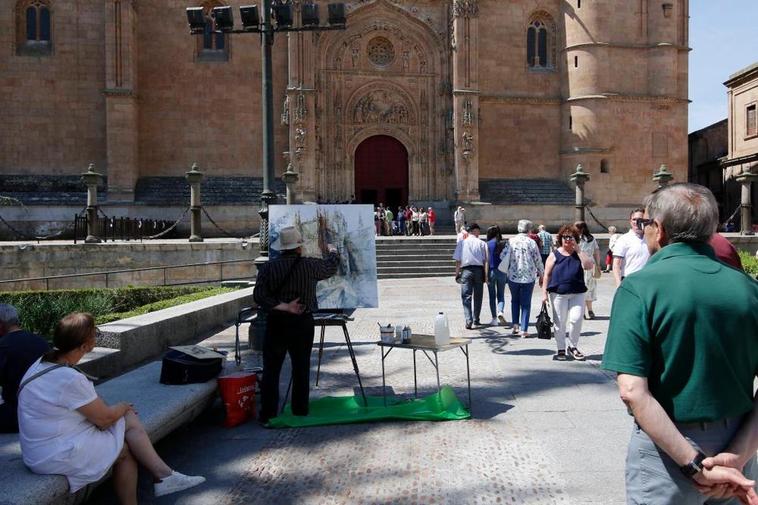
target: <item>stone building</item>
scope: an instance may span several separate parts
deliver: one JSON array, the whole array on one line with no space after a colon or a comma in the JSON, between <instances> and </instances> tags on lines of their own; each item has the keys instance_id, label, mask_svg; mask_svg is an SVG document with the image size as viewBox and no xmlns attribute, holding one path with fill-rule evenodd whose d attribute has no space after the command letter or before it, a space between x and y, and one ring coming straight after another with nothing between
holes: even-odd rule
<instances>
[{"instance_id":1,"label":"stone building","mask_svg":"<svg viewBox=\"0 0 758 505\"><path fill-rule=\"evenodd\" d=\"M442 212L459 202L469 202L468 215L489 222L511 223L524 216L553 225L572 218L573 190L568 177L580 163L591 176L586 192L600 221L624 223L628 210L653 188L652 173L664 162L680 181L687 176L688 0L354 0L347 4L347 30L278 34L273 48L274 94L280 116L275 133L276 151L291 153L292 166L300 175L297 189L300 200L384 202L395 205L410 201L438 207ZM257 35L189 35L183 9L193 0L5 0L0 3L0 85L4 118L0 126L0 194L16 196L30 206L43 203L45 211L17 212L17 221L65 221L84 201L76 180L91 161L107 177L101 189L107 213L128 215L175 215L188 204L188 188L182 176L195 161L206 174L203 199L220 224L249 232L258 220L253 208L261 188L260 49ZM208 0L201 4L209 11L223 2ZM277 159L277 177L285 170L286 160ZM293 0L297 20L302 0ZM228 1L234 9L249 1Z\"/></svg>"},{"instance_id":2,"label":"stone building","mask_svg":"<svg viewBox=\"0 0 758 505\"><path fill-rule=\"evenodd\" d=\"M689 160L688 181L708 187L713 193L719 205L720 222L725 223L730 217L735 209L729 205L729 201L733 195L730 194L728 185L724 178L724 170L721 164L728 154L728 120L724 119L694 132L688 134L689 152Z\"/></svg>"},{"instance_id":3,"label":"stone building","mask_svg":"<svg viewBox=\"0 0 758 505\"><path fill-rule=\"evenodd\" d=\"M727 204L731 206L742 205L741 228L743 232L753 233L753 223L758 223L758 209L753 202L758 202L758 185L754 182L758 180L758 61L752 65L735 73L724 83L728 90L728 159L723 161L724 177L728 184L740 187L730 192Z\"/></svg>"}]
</instances>

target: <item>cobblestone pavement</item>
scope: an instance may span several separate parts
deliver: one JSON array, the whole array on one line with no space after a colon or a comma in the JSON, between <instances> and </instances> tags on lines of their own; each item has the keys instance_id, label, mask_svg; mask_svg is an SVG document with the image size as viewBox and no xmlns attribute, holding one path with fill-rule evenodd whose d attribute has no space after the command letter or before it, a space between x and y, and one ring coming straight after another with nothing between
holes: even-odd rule
<instances>
[{"instance_id":1,"label":"cobblestone pavement","mask_svg":"<svg viewBox=\"0 0 758 505\"><path fill-rule=\"evenodd\" d=\"M380 309L359 309L349 327L364 383L373 395L381 392L381 353L375 344L378 334L376 323L403 322L412 326L415 332L432 333L434 313L447 311L455 335L471 336L472 420L446 422L390 422L302 429L266 430L251 422L231 430L220 427L220 407L158 444L160 453L181 472L206 475L208 483L180 495L153 499L145 482L141 502L161 504L416 504L528 504L615 505L624 503L624 457L632 423L618 397L613 376L599 369L614 288L610 274L604 274L599 283L599 298L594 307L599 319L584 322L580 348L588 357L587 362L554 362L555 341L514 338L505 327L486 327L473 331L465 331L458 287L451 278L395 280L380 281ZM319 386L311 396L352 394L356 382L340 329L329 327ZM387 359L387 381L397 395L413 395L412 353L397 348ZM457 350L440 354L441 382L452 385L461 399L466 399L465 357ZM419 354L419 394L432 394L437 384L432 366ZM206 343L231 348L234 336L233 326ZM104 504L113 500L108 485L91 503ZM534 291L532 322L536 316L540 294ZM486 293L481 322L490 320ZM244 360L254 365L260 357L248 351ZM282 391L290 372L285 368Z\"/></svg>"}]
</instances>

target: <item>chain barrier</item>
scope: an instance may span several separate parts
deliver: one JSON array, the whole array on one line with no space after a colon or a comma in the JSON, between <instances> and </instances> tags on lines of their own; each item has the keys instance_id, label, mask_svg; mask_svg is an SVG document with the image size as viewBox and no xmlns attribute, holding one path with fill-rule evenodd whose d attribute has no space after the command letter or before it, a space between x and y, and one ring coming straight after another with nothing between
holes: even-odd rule
<instances>
[{"instance_id":1,"label":"chain barrier","mask_svg":"<svg viewBox=\"0 0 758 505\"><path fill-rule=\"evenodd\" d=\"M189 211L191 207L187 207L176 221L170 227L163 231L157 234L143 237L143 239L154 239L159 238L167 234L173 230L185 217Z\"/></svg>"},{"instance_id":2,"label":"chain barrier","mask_svg":"<svg viewBox=\"0 0 758 505\"><path fill-rule=\"evenodd\" d=\"M0 221L14 233L19 237L24 240L36 240L36 241L53 239L61 236L69 230L64 229L52 234L43 236L30 235L23 232L14 227L0 215Z\"/></svg>"},{"instance_id":3,"label":"chain barrier","mask_svg":"<svg viewBox=\"0 0 758 505\"><path fill-rule=\"evenodd\" d=\"M240 238L236 235L232 234L227 231L215 222L208 212L205 207L201 207L201 208L203 212L210 222L212 224L220 231L227 236L233 238Z\"/></svg>"},{"instance_id":4,"label":"chain barrier","mask_svg":"<svg viewBox=\"0 0 758 505\"><path fill-rule=\"evenodd\" d=\"M739 212L741 208L741 204L737 206L735 210L730 216L724 223L725 224L732 222Z\"/></svg>"},{"instance_id":5,"label":"chain barrier","mask_svg":"<svg viewBox=\"0 0 758 505\"><path fill-rule=\"evenodd\" d=\"M608 232L608 227L597 218L592 211L591 207L588 205L586 205L585 208L596 223L607 232Z\"/></svg>"}]
</instances>

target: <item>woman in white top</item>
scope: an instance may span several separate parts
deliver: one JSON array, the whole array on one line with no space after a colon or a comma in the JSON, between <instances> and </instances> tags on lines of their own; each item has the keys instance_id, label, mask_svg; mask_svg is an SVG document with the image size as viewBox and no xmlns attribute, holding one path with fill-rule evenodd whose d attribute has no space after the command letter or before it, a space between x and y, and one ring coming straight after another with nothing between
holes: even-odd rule
<instances>
[{"instance_id":1,"label":"woman in white top","mask_svg":"<svg viewBox=\"0 0 758 505\"><path fill-rule=\"evenodd\" d=\"M204 477L192 477L173 471L156 453L132 405L123 402L109 407L98 395L93 385L84 374L72 367L95 347L97 330L92 315L84 313L71 313L56 324L53 341L55 349L35 362L24 375L19 388L18 410L20 443L24 462L33 472L41 474L59 474L67 476L71 494L91 483L99 481L113 466L113 483L121 504L137 504L137 477L138 463L146 467L154 477L156 497L190 488L205 481Z\"/></svg>"},{"instance_id":2,"label":"woman in white top","mask_svg":"<svg viewBox=\"0 0 758 505\"><path fill-rule=\"evenodd\" d=\"M574 223L580 234L579 249L589 258L593 261L592 269L584 271L584 281L587 288L585 299L586 310L584 316L585 319L595 320L595 315L592 304L597 298L597 281L594 275L595 270L600 268L600 249L597 241L590 232L585 221L579 221Z\"/></svg>"}]
</instances>

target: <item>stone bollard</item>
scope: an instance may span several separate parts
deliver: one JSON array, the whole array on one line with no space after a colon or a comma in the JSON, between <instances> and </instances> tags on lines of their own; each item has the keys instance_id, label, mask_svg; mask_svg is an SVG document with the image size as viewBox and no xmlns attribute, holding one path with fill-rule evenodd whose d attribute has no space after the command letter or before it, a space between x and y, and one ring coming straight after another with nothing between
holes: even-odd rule
<instances>
[{"instance_id":1,"label":"stone bollard","mask_svg":"<svg viewBox=\"0 0 758 505\"><path fill-rule=\"evenodd\" d=\"M752 213L751 190L752 182L758 179L758 174L748 172L744 172L741 174L736 176L734 179L741 184L741 228L740 233L743 235L754 235L752 228Z\"/></svg>"},{"instance_id":2,"label":"stone bollard","mask_svg":"<svg viewBox=\"0 0 758 505\"><path fill-rule=\"evenodd\" d=\"M287 168L281 177L286 186L286 205L292 205L296 203L296 189L295 187L299 178L299 174L293 170L290 153L285 151L284 156L288 161Z\"/></svg>"},{"instance_id":3,"label":"stone bollard","mask_svg":"<svg viewBox=\"0 0 758 505\"><path fill-rule=\"evenodd\" d=\"M200 195L200 184L204 175L198 168L197 164L193 163L190 171L186 172L186 179L190 185L191 194L190 201L191 223L191 233L189 238L189 242L203 242L201 230L201 211L202 209Z\"/></svg>"},{"instance_id":4,"label":"stone bollard","mask_svg":"<svg viewBox=\"0 0 758 505\"><path fill-rule=\"evenodd\" d=\"M576 186L575 201L575 221L585 221L584 184L590 179L590 175L584 171L582 165L578 164L575 172L570 176L570 180L574 182Z\"/></svg>"},{"instance_id":5,"label":"stone bollard","mask_svg":"<svg viewBox=\"0 0 758 505\"><path fill-rule=\"evenodd\" d=\"M97 201L97 186L102 175L94 171L94 164L90 162L87 172L81 174L81 179L87 187L87 236L84 243L100 243L101 241L96 235L97 212L98 208Z\"/></svg>"},{"instance_id":6,"label":"stone bollard","mask_svg":"<svg viewBox=\"0 0 758 505\"><path fill-rule=\"evenodd\" d=\"M666 164L661 164L658 171L654 173L652 178L658 185L658 189L662 188L666 186L670 183L673 178L673 174L668 170Z\"/></svg>"}]
</instances>

